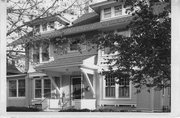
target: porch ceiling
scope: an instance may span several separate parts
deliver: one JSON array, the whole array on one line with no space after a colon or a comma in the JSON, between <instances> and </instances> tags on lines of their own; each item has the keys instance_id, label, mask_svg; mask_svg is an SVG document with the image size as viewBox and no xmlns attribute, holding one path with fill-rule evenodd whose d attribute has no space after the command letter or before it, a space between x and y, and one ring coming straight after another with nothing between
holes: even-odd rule
<instances>
[{"instance_id":1,"label":"porch ceiling","mask_svg":"<svg viewBox=\"0 0 180 118\"><path fill-rule=\"evenodd\" d=\"M80 67L82 67L82 64L84 68L84 65L88 67L94 67L95 63L95 55L83 55L85 56L80 56L72 57L57 59L51 62L47 63L44 64L37 67L36 68L37 70L42 71L52 71L66 73L71 72L80 71Z\"/></svg>"}]
</instances>

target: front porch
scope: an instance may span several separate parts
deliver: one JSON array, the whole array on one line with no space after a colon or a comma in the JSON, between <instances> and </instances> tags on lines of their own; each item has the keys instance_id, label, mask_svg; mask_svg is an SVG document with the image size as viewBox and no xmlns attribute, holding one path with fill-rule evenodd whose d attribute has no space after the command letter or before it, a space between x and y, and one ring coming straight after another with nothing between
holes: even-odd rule
<instances>
[{"instance_id":1,"label":"front porch","mask_svg":"<svg viewBox=\"0 0 180 118\"><path fill-rule=\"evenodd\" d=\"M96 100L95 83L97 76L97 69L95 65L94 64L90 66L84 63L85 61L86 63L86 59L80 61L83 63L78 63L66 64L59 66L53 66L42 68L38 68L38 72L39 70L47 75L43 77L40 79L44 79L42 82L42 86L44 83L44 87L42 93L45 93L43 94L41 99L39 99L35 98L31 100L32 105L42 105L42 109L45 110L58 110L70 108L81 109L92 109L90 110L96 109ZM45 79L49 79L51 83L51 87L50 88L49 95L44 95L48 93L46 92L45 92L49 85L45 85ZM34 96L38 96L36 91L36 79L34 79L34 85L35 87ZM90 57L91 60L95 59L94 55L93 57Z\"/></svg>"}]
</instances>

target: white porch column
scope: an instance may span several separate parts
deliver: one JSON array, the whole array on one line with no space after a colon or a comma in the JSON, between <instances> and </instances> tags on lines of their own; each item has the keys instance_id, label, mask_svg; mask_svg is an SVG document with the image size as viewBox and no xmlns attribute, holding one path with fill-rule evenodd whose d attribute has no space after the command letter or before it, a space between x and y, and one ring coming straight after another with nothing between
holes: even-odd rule
<instances>
[{"instance_id":1,"label":"white porch column","mask_svg":"<svg viewBox=\"0 0 180 118\"><path fill-rule=\"evenodd\" d=\"M86 71L82 68L80 68L81 70L84 74L87 82L89 86L91 91L93 94L94 97L95 93L95 92L93 87L88 76Z\"/></svg>"}]
</instances>

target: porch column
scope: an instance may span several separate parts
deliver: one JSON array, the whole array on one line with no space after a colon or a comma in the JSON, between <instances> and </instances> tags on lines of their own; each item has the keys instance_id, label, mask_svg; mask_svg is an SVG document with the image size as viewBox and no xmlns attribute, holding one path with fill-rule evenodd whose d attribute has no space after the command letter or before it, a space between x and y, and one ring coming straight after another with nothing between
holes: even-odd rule
<instances>
[{"instance_id":1,"label":"porch column","mask_svg":"<svg viewBox=\"0 0 180 118\"><path fill-rule=\"evenodd\" d=\"M93 87L87 74L86 70L82 68L80 68L83 73L85 76L87 82L89 86L91 91L93 94L94 97L95 93L95 92Z\"/></svg>"}]
</instances>

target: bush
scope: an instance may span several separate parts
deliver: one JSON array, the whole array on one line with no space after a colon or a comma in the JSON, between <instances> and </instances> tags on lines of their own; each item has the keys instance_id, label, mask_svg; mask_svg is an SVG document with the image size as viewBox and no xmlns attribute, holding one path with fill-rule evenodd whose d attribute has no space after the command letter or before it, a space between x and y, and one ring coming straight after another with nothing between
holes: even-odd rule
<instances>
[{"instance_id":1,"label":"bush","mask_svg":"<svg viewBox=\"0 0 180 118\"><path fill-rule=\"evenodd\" d=\"M7 112L36 112L41 111L39 109L35 108L21 107L9 106L11 107L7 107Z\"/></svg>"}]
</instances>

